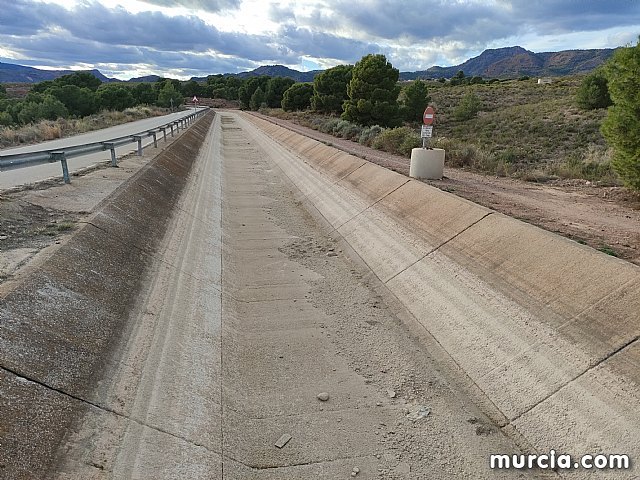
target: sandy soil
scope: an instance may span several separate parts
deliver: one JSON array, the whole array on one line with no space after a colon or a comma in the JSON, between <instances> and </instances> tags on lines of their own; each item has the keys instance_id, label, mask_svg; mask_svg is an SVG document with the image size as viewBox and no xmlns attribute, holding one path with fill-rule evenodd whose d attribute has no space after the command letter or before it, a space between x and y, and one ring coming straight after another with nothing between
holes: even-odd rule
<instances>
[{"instance_id":1,"label":"sandy soil","mask_svg":"<svg viewBox=\"0 0 640 480\"><path fill-rule=\"evenodd\" d=\"M536 184L508 178L487 176L458 169L445 168L445 178L439 181L427 181L432 185L503 213L575 240L640 265L640 196L622 187L602 187L583 181L561 181L545 184ZM408 176L409 159L373 149L348 140L341 139L288 121L262 115L254 114L268 120Z\"/></svg>"}]
</instances>

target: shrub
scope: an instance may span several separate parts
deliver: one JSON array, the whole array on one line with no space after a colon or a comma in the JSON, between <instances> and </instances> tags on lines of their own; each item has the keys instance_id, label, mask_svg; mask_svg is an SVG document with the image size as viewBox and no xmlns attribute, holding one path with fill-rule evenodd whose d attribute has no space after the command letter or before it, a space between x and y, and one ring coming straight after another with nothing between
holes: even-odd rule
<instances>
[{"instance_id":1,"label":"shrub","mask_svg":"<svg viewBox=\"0 0 640 480\"><path fill-rule=\"evenodd\" d=\"M601 72L595 72L585 77L576 94L576 102L581 109L590 110L601 108L606 108L610 106L612 102L609 94L607 77Z\"/></svg>"},{"instance_id":2,"label":"shrub","mask_svg":"<svg viewBox=\"0 0 640 480\"><path fill-rule=\"evenodd\" d=\"M462 99L458 105L454 110L453 115L456 120L463 121L469 120L475 117L482 108L482 103L475 93L467 93Z\"/></svg>"},{"instance_id":3,"label":"shrub","mask_svg":"<svg viewBox=\"0 0 640 480\"><path fill-rule=\"evenodd\" d=\"M373 147L391 153L407 156L411 153L411 149L419 147L421 144L421 140L418 133L407 127L399 127L391 129L387 129L381 132L373 141Z\"/></svg>"},{"instance_id":4,"label":"shrub","mask_svg":"<svg viewBox=\"0 0 640 480\"><path fill-rule=\"evenodd\" d=\"M361 145L371 146L373 141L383 130L379 125L375 125L368 127L364 127L358 139L358 143L363 144Z\"/></svg>"},{"instance_id":5,"label":"shrub","mask_svg":"<svg viewBox=\"0 0 640 480\"><path fill-rule=\"evenodd\" d=\"M334 131L336 127L341 120L338 118L330 118L322 123L318 128L321 132L329 134L333 134Z\"/></svg>"},{"instance_id":6,"label":"shrub","mask_svg":"<svg viewBox=\"0 0 640 480\"><path fill-rule=\"evenodd\" d=\"M352 140L359 138L359 137L363 128L358 125L345 120L341 120L337 122L333 128L332 133L337 136L347 139Z\"/></svg>"}]
</instances>

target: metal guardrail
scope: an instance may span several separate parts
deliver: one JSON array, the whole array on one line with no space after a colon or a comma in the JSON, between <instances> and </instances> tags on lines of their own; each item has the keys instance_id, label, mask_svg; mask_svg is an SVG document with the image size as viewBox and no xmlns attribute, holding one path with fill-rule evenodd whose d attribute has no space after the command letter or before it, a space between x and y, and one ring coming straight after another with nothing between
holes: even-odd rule
<instances>
[{"instance_id":1,"label":"metal guardrail","mask_svg":"<svg viewBox=\"0 0 640 480\"><path fill-rule=\"evenodd\" d=\"M137 143L137 155L142 156L142 138L153 137L154 147L157 148L158 134L162 131L164 138L167 142L167 129L173 137L174 131L179 132L180 128L185 129L199 117L203 115L210 108L205 108L190 114L180 119L169 122L158 127L135 134L116 138L104 141L66 147L36 152L0 155L0 171L5 171L51 163L60 162L62 167L64 182L70 183L67 159L107 150L111 150L111 166L117 166L116 148L131 143Z\"/></svg>"}]
</instances>

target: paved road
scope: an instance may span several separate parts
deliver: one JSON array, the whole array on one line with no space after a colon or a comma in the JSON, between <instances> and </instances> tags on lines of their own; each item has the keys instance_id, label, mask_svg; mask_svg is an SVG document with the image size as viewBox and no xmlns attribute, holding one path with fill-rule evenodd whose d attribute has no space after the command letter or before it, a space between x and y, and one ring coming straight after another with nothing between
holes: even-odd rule
<instances>
[{"instance_id":1,"label":"paved road","mask_svg":"<svg viewBox=\"0 0 640 480\"><path fill-rule=\"evenodd\" d=\"M60 149L71 146L99 142L147 131L156 128L161 125L180 119L192 113L194 110L186 110L159 117L149 118L83 134L27 146L0 150L0 155L34 152L55 149ZM59 163L42 165L7 171L0 172L0 189L7 188L40 181L62 175L61 167ZM68 163L70 172L72 173L100 162L110 161L111 157L110 151L107 151L70 159ZM116 149L116 153L120 157L135 151L137 147L134 142ZM147 145L153 142L152 137L143 140L143 145Z\"/></svg>"},{"instance_id":2,"label":"paved road","mask_svg":"<svg viewBox=\"0 0 640 480\"><path fill-rule=\"evenodd\" d=\"M517 472L489 472L488 457L491 452L516 453L515 445L443 377L427 348L404 327L391 303L362 265L353 262L324 226L309 214L298 193L274 163L273 156L289 154L274 141L267 146L255 127L235 113L218 114L172 223L155 261L131 324L135 326L116 366L107 373L92 403L106 408L90 410L63 448L64 458L56 479L146 479L286 479L393 478L401 479L520 478ZM317 398L321 392L328 393L328 402Z\"/></svg>"}]
</instances>

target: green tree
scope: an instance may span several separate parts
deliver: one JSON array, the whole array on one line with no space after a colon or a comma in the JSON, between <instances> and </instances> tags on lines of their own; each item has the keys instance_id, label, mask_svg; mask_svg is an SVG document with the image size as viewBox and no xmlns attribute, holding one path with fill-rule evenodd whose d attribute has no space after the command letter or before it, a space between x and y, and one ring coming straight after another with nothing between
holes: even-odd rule
<instances>
[{"instance_id":1,"label":"green tree","mask_svg":"<svg viewBox=\"0 0 640 480\"><path fill-rule=\"evenodd\" d=\"M585 110L590 110L609 107L612 103L609 93L608 85L608 81L603 71L595 71L584 78L576 94L576 101L579 107Z\"/></svg>"},{"instance_id":2,"label":"green tree","mask_svg":"<svg viewBox=\"0 0 640 480\"><path fill-rule=\"evenodd\" d=\"M311 101L311 105L314 110L327 113L337 113L342 112L343 103L348 99L347 88L352 77L353 65L340 65L335 67L328 69L316 76L313 83L314 92Z\"/></svg>"},{"instance_id":3,"label":"green tree","mask_svg":"<svg viewBox=\"0 0 640 480\"><path fill-rule=\"evenodd\" d=\"M7 91L4 85L2 84L0 84L0 99L3 99L7 97Z\"/></svg>"},{"instance_id":4,"label":"green tree","mask_svg":"<svg viewBox=\"0 0 640 480\"><path fill-rule=\"evenodd\" d=\"M97 103L99 108L109 110L122 111L135 105L135 101L130 88L117 84L104 84L97 90L96 95Z\"/></svg>"},{"instance_id":5,"label":"green tree","mask_svg":"<svg viewBox=\"0 0 640 480\"><path fill-rule=\"evenodd\" d=\"M159 91L157 101L157 105L161 107L167 108L171 107L175 108L183 104L183 97L182 92L177 89L175 83L167 79L163 83Z\"/></svg>"},{"instance_id":6,"label":"green tree","mask_svg":"<svg viewBox=\"0 0 640 480\"><path fill-rule=\"evenodd\" d=\"M33 123L44 119L51 120L55 120L59 118L64 118L68 116L68 112L63 103L51 95L43 94L30 94L25 101L21 102L17 116L19 123L24 124Z\"/></svg>"},{"instance_id":7,"label":"green tree","mask_svg":"<svg viewBox=\"0 0 640 480\"><path fill-rule=\"evenodd\" d=\"M465 76L464 71L460 70L459 70L454 77L452 77L450 81L450 85L460 85L467 84L468 80Z\"/></svg>"},{"instance_id":8,"label":"green tree","mask_svg":"<svg viewBox=\"0 0 640 480\"><path fill-rule=\"evenodd\" d=\"M463 121L469 120L475 117L478 113L483 107L482 102L475 93L467 93L455 108L453 112L453 115L456 120Z\"/></svg>"},{"instance_id":9,"label":"green tree","mask_svg":"<svg viewBox=\"0 0 640 480\"><path fill-rule=\"evenodd\" d=\"M400 72L389 63L384 55L378 54L370 54L365 56L354 66L351 79L348 85L347 92L349 98L344 104L342 118L363 125L397 126L401 123L397 101L400 88L397 84Z\"/></svg>"},{"instance_id":10,"label":"green tree","mask_svg":"<svg viewBox=\"0 0 640 480\"><path fill-rule=\"evenodd\" d=\"M78 72L66 75L56 78L53 83L60 86L69 85L74 85L80 88L87 88L95 92L99 88L102 83L102 81L89 72Z\"/></svg>"},{"instance_id":11,"label":"green tree","mask_svg":"<svg viewBox=\"0 0 640 480\"><path fill-rule=\"evenodd\" d=\"M199 83L194 80L186 81L182 86L182 92L185 97L202 96L205 90L204 85Z\"/></svg>"},{"instance_id":12,"label":"green tree","mask_svg":"<svg viewBox=\"0 0 640 480\"><path fill-rule=\"evenodd\" d=\"M233 75L222 75L212 75L207 78L207 84L205 90L206 95L212 98L221 98L229 100L238 100L238 91L243 84L243 80Z\"/></svg>"},{"instance_id":13,"label":"green tree","mask_svg":"<svg viewBox=\"0 0 640 480\"><path fill-rule=\"evenodd\" d=\"M71 116L82 117L90 115L97 111L96 95L93 91L86 87L80 87L70 84L60 86L54 85L45 92L55 97L63 103Z\"/></svg>"},{"instance_id":14,"label":"green tree","mask_svg":"<svg viewBox=\"0 0 640 480\"><path fill-rule=\"evenodd\" d=\"M430 98L428 94L427 85L423 80L418 79L404 89L401 96L401 110L403 118L407 121L412 122L421 122L424 111L430 100Z\"/></svg>"},{"instance_id":15,"label":"green tree","mask_svg":"<svg viewBox=\"0 0 640 480\"><path fill-rule=\"evenodd\" d=\"M265 93L262 88L263 87L258 87L254 92L251 97L249 104L250 109L256 111L260 108L265 104L265 97L266 99Z\"/></svg>"},{"instance_id":16,"label":"green tree","mask_svg":"<svg viewBox=\"0 0 640 480\"><path fill-rule=\"evenodd\" d=\"M145 82L140 82L135 85L132 89L132 94L134 98L137 105L153 105L157 103L158 94L153 88L152 84Z\"/></svg>"},{"instance_id":17,"label":"green tree","mask_svg":"<svg viewBox=\"0 0 640 480\"><path fill-rule=\"evenodd\" d=\"M271 77L267 76L258 76L256 77L252 77L244 81L244 83L239 87L238 94L238 99L240 100L240 104L241 108L250 108L250 102L253 95L257 88L261 88L264 93L267 83Z\"/></svg>"},{"instance_id":18,"label":"green tree","mask_svg":"<svg viewBox=\"0 0 640 480\"><path fill-rule=\"evenodd\" d=\"M619 48L605 67L610 96L613 103L602 125L602 132L610 146L614 148L614 155L612 165L627 186L636 190L640 190L640 74L640 38L635 47Z\"/></svg>"},{"instance_id":19,"label":"green tree","mask_svg":"<svg viewBox=\"0 0 640 480\"><path fill-rule=\"evenodd\" d=\"M295 83L294 79L282 77L274 77L268 81L265 92L265 101L269 107L274 108L280 107L284 92L290 88Z\"/></svg>"},{"instance_id":20,"label":"green tree","mask_svg":"<svg viewBox=\"0 0 640 480\"><path fill-rule=\"evenodd\" d=\"M54 86L55 85L53 81L54 80L47 80L35 84L31 87L30 92L31 93L43 93L48 89Z\"/></svg>"},{"instance_id":21,"label":"green tree","mask_svg":"<svg viewBox=\"0 0 640 480\"><path fill-rule=\"evenodd\" d=\"M311 105L312 97L314 93L314 86L310 83L296 83L284 92L281 104L282 108L286 111L301 110L308 109Z\"/></svg>"}]
</instances>

